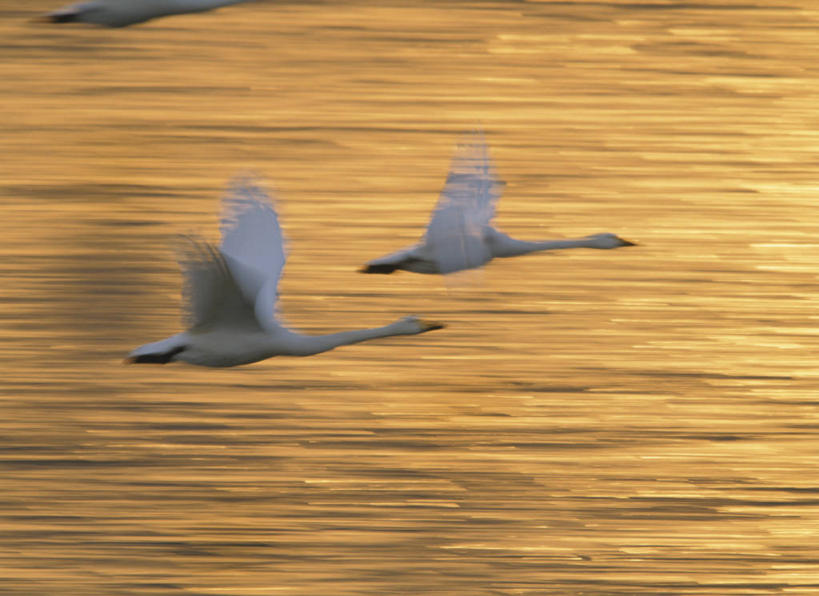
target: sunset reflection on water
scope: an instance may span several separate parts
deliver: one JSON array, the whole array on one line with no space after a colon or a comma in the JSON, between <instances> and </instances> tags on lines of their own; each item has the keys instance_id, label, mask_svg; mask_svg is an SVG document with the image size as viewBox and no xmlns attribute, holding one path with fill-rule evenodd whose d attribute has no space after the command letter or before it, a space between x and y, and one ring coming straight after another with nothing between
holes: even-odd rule
<instances>
[{"instance_id":1,"label":"sunset reflection on water","mask_svg":"<svg viewBox=\"0 0 819 596\"><path fill-rule=\"evenodd\" d=\"M819 503L815 349L819 308L817 221L816 9L810 1L580 2L253 3L116 30L35 25L27 20L56 4L34 0L22 10L2 7L3 199L0 455L4 483L0 505L0 592L7 594L735 594L816 594ZM448 323L446 330L346 347L307 359L278 358L230 370L120 365L130 348L178 331L180 283L172 246L178 233L216 235L219 200L228 179L253 171L273 186L290 253L280 287L284 321L313 333L379 325L413 312ZM423 275L364 276L355 272L365 261L418 240L442 185L456 139L482 125L505 188L495 223L517 239L546 239L613 231L640 246L616 251L577 250L500 260L460 283Z\"/></svg>"}]
</instances>

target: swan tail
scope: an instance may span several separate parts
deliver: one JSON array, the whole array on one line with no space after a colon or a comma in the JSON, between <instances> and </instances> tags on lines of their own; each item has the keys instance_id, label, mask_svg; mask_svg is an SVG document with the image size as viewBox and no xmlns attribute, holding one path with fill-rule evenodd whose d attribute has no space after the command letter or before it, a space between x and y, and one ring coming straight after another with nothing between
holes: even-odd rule
<instances>
[{"instance_id":1,"label":"swan tail","mask_svg":"<svg viewBox=\"0 0 819 596\"><path fill-rule=\"evenodd\" d=\"M393 263L371 264L366 265L359 270L360 273L373 274L390 274L398 269L398 265Z\"/></svg>"},{"instance_id":2,"label":"swan tail","mask_svg":"<svg viewBox=\"0 0 819 596\"><path fill-rule=\"evenodd\" d=\"M46 14L36 19L38 21L48 23L58 23L58 24L79 22L116 27L124 26L130 22L120 22L116 20L112 21L110 11L106 12L105 7L100 5L98 1L93 0L88 2L83 2L64 7Z\"/></svg>"},{"instance_id":3,"label":"swan tail","mask_svg":"<svg viewBox=\"0 0 819 596\"><path fill-rule=\"evenodd\" d=\"M182 334L179 334L166 339L141 346L133 350L124 361L128 364L166 364L178 359L177 356L186 350L188 346Z\"/></svg>"},{"instance_id":4,"label":"swan tail","mask_svg":"<svg viewBox=\"0 0 819 596\"><path fill-rule=\"evenodd\" d=\"M78 12L55 12L44 15L39 19L41 22L52 23L65 23L76 22L78 19Z\"/></svg>"},{"instance_id":5,"label":"swan tail","mask_svg":"<svg viewBox=\"0 0 819 596\"><path fill-rule=\"evenodd\" d=\"M404 270L413 271L421 273L433 273L434 266L425 262L418 245L414 245L367 262L358 272L372 274L390 274L397 270Z\"/></svg>"}]
</instances>

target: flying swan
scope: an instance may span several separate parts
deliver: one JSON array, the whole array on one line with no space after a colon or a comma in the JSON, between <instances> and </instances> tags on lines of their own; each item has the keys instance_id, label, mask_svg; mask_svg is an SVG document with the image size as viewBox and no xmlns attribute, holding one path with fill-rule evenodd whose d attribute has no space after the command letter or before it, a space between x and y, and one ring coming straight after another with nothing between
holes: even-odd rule
<instances>
[{"instance_id":1,"label":"flying swan","mask_svg":"<svg viewBox=\"0 0 819 596\"><path fill-rule=\"evenodd\" d=\"M246 1L247 0L92 0L67 6L47 14L40 19L47 22L58 23L79 22L112 27L123 27L147 21L155 18L172 15L208 11L219 7Z\"/></svg>"},{"instance_id":2,"label":"flying swan","mask_svg":"<svg viewBox=\"0 0 819 596\"><path fill-rule=\"evenodd\" d=\"M316 336L304 335L285 328L276 318L277 285L286 259L282 232L270 199L253 180L236 180L224 200L221 226L222 241L218 248L197 237L187 237L179 259L185 279L183 296L186 302L188 330L163 340L138 347L130 353L127 362L164 364L174 361L213 367L227 367L251 363L278 355L307 356L327 351L339 346L389 336L419 334L445 326L410 316L385 326Z\"/></svg>"},{"instance_id":3,"label":"flying swan","mask_svg":"<svg viewBox=\"0 0 819 596\"><path fill-rule=\"evenodd\" d=\"M635 244L610 233L602 233L575 239L536 241L516 240L501 232L491 225L497 203L505 183L498 178L489 156L488 148L482 131L476 131L468 136L457 146L446 181L424 235L418 244L370 261L359 271L372 274L388 274L398 270L427 274L447 274L462 270L481 267L493 259L510 257L541 251L575 248L611 249Z\"/></svg>"}]
</instances>

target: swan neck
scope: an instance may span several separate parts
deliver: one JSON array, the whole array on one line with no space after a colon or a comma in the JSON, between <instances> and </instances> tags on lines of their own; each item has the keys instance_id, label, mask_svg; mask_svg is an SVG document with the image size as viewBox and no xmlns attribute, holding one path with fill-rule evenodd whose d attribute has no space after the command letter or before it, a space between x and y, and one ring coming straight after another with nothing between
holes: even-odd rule
<instances>
[{"instance_id":1,"label":"swan neck","mask_svg":"<svg viewBox=\"0 0 819 596\"><path fill-rule=\"evenodd\" d=\"M584 238L576 239L551 240L537 241L525 241L512 239L507 237L499 247L496 257L511 257L541 251L588 247L589 245L589 240Z\"/></svg>"},{"instance_id":2,"label":"swan neck","mask_svg":"<svg viewBox=\"0 0 819 596\"><path fill-rule=\"evenodd\" d=\"M294 355L304 356L316 354L331 350L342 345L347 345L398 334L394 329L392 325L386 325L381 327L361 329L314 336L301 336L299 344L294 351Z\"/></svg>"},{"instance_id":3,"label":"swan neck","mask_svg":"<svg viewBox=\"0 0 819 596\"><path fill-rule=\"evenodd\" d=\"M577 248L590 247L592 244L591 240L584 238L578 239L549 240L533 242L534 250L547 250L573 248Z\"/></svg>"}]
</instances>

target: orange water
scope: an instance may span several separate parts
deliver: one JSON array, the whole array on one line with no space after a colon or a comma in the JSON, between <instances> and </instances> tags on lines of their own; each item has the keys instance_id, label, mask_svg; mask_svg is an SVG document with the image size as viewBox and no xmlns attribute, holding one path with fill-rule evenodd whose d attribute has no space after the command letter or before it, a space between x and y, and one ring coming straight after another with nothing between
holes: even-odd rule
<instances>
[{"instance_id":1,"label":"orange water","mask_svg":"<svg viewBox=\"0 0 819 596\"><path fill-rule=\"evenodd\" d=\"M12 595L184 595L455 594L460 595L819 594L819 417L817 353L819 308L819 90L816 34L819 10L810 0L483 2L471 1L254 3L117 30L36 25L27 20L55 3L33 0L26 5L0 3L1 202L0 291L0 593ZM172 250L175 234L196 231L215 237L220 193L230 176L250 169L274 184L291 254L281 283L283 316L295 327L312 333L379 325L411 312L446 321L445 331L356 345L307 359L275 359L231 370L120 365L129 349L177 331L180 280ZM640 243L638 248L535 255L492 263L483 273L455 283L421 275L362 276L356 267L418 238L438 195L457 136L478 124L485 128L500 175L508 182L496 222L507 234L526 239L570 237L608 231Z\"/></svg>"}]
</instances>

